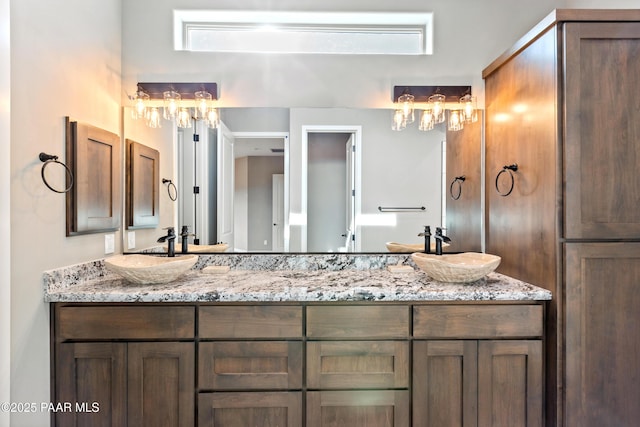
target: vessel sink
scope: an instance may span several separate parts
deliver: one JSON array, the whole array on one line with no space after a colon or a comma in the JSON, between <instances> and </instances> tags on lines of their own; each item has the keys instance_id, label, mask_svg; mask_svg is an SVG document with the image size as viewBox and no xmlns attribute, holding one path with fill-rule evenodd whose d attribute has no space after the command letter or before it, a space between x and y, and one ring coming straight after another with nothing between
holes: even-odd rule
<instances>
[{"instance_id":1,"label":"vessel sink","mask_svg":"<svg viewBox=\"0 0 640 427\"><path fill-rule=\"evenodd\" d=\"M388 251L396 253L401 253L424 252L424 243L414 244L406 244L394 242L386 242L385 244ZM435 241L432 241L430 247L431 247L431 251L435 252ZM442 248L449 246L449 243L442 242Z\"/></svg>"},{"instance_id":2,"label":"vessel sink","mask_svg":"<svg viewBox=\"0 0 640 427\"><path fill-rule=\"evenodd\" d=\"M496 269L500 263L501 259L499 256L489 254L473 252L464 252L466 253L439 255L420 253L413 253L412 258L416 265L435 281L455 283L464 283L479 280Z\"/></svg>"},{"instance_id":3,"label":"vessel sink","mask_svg":"<svg viewBox=\"0 0 640 427\"><path fill-rule=\"evenodd\" d=\"M189 270L195 264L198 259L198 255L185 255L173 257L161 257L149 255L141 255L133 254L127 255L114 256L104 260L106 269L115 273L123 277L126 281L136 284L157 284L170 282L176 279Z\"/></svg>"}]
</instances>

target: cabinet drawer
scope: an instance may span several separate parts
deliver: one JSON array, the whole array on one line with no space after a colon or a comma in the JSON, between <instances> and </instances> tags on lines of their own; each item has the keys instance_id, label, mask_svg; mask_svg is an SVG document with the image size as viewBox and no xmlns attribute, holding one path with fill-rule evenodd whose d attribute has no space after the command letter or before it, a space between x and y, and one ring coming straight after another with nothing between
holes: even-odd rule
<instances>
[{"instance_id":1,"label":"cabinet drawer","mask_svg":"<svg viewBox=\"0 0 640 427\"><path fill-rule=\"evenodd\" d=\"M543 305L455 305L441 306L434 305L430 306L414 306L413 329L413 335L417 338L491 338L514 337L539 337L543 335Z\"/></svg>"},{"instance_id":2,"label":"cabinet drawer","mask_svg":"<svg viewBox=\"0 0 640 427\"><path fill-rule=\"evenodd\" d=\"M297 306L276 306L263 305L259 306L204 306L199 309L199 334L201 338L298 338L302 338L302 308Z\"/></svg>"},{"instance_id":3,"label":"cabinet drawer","mask_svg":"<svg viewBox=\"0 0 640 427\"><path fill-rule=\"evenodd\" d=\"M269 389L281 390L302 388L302 341L285 342L281 341L256 341L254 342L201 342L199 348L199 389L224 390L254 389L259 390Z\"/></svg>"},{"instance_id":4,"label":"cabinet drawer","mask_svg":"<svg viewBox=\"0 0 640 427\"><path fill-rule=\"evenodd\" d=\"M302 392L231 392L229 393L200 393L198 399L198 427L246 427L259 426L300 427L302 423Z\"/></svg>"},{"instance_id":5,"label":"cabinet drawer","mask_svg":"<svg viewBox=\"0 0 640 427\"><path fill-rule=\"evenodd\" d=\"M184 306L137 306L133 307L115 306L64 306L57 309L56 327L58 337L62 340L142 339L184 339L195 338L195 308Z\"/></svg>"},{"instance_id":6,"label":"cabinet drawer","mask_svg":"<svg viewBox=\"0 0 640 427\"><path fill-rule=\"evenodd\" d=\"M409 334L409 306L389 305L376 305L374 306L311 306L307 308L307 335L310 339L321 338L356 339L367 338L396 338L400 339L407 338Z\"/></svg>"},{"instance_id":7,"label":"cabinet drawer","mask_svg":"<svg viewBox=\"0 0 640 427\"><path fill-rule=\"evenodd\" d=\"M408 341L359 341L349 342L318 341L307 343L307 388L316 389L391 388L403 388L408 387L409 370L409 360Z\"/></svg>"},{"instance_id":8,"label":"cabinet drawer","mask_svg":"<svg viewBox=\"0 0 640 427\"><path fill-rule=\"evenodd\" d=\"M307 392L306 399L307 404L306 427L323 427L338 426L361 427L405 427L410 425L409 408L409 390L368 390L366 391L313 391Z\"/></svg>"}]
</instances>

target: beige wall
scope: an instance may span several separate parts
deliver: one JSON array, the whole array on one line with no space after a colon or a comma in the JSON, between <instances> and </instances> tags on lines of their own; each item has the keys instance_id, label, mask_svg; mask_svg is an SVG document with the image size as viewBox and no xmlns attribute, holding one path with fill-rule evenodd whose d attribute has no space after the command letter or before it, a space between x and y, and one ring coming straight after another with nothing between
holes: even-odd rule
<instances>
[{"instance_id":1,"label":"beige wall","mask_svg":"<svg viewBox=\"0 0 640 427\"><path fill-rule=\"evenodd\" d=\"M10 242L10 181L11 177L10 168L10 111L10 37L9 0L0 0L0 154L0 234L5 242ZM0 245L0 402L10 402L10 328L11 310L10 265L11 258L10 245ZM0 411L0 426L8 426L10 417L9 413Z\"/></svg>"},{"instance_id":2,"label":"beige wall","mask_svg":"<svg viewBox=\"0 0 640 427\"><path fill-rule=\"evenodd\" d=\"M42 151L64 158L64 117L68 116L115 133L120 134L121 76L121 0L72 0L62 1L20 0L11 2L11 213L11 378L11 402L46 402L50 400L49 377L49 306L43 302L42 271L104 257L104 233L66 238L65 233L65 196L51 191L45 187L40 176L41 163L37 155ZM49 424L49 413L11 413L11 427L45 426ZM116 232L116 252L121 252L120 235Z\"/></svg>"}]
</instances>

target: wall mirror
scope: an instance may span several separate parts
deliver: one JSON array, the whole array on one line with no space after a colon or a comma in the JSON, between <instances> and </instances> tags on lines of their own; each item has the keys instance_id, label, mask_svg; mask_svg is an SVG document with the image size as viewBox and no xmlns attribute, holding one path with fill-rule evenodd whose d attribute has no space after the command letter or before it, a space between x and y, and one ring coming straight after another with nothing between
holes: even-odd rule
<instances>
[{"instance_id":1,"label":"wall mirror","mask_svg":"<svg viewBox=\"0 0 640 427\"><path fill-rule=\"evenodd\" d=\"M419 244L425 242L419 235L427 224L433 227L444 225L447 199L445 171L445 151L446 126L442 123L429 132L419 131L417 122L400 132L391 130L392 111L387 109L322 108L221 108L219 128L211 129L196 121L192 128L176 130L176 183L178 190L176 227L187 225L191 234L189 243L193 250L194 239L201 247L222 242L229 244L228 253L300 252L319 253L364 252L383 253L389 251L386 243Z\"/></svg>"}]
</instances>

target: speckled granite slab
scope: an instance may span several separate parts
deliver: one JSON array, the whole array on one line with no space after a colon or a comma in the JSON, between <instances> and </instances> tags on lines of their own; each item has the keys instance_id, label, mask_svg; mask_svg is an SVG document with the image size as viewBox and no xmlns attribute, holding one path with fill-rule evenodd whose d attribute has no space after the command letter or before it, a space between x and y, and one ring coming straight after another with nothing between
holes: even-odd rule
<instances>
[{"instance_id":1,"label":"speckled granite slab","mask_svg":"<svg viewBox=\"0 0 640 427\"><path fill-rule=\"evenodd\" d=\"M549 291L497 273L492 273L485 278L469 284L449 284L434 281L419 269L408 273L392 273L386 270L387 265L400 262L414 266L409 255L373 254L265 255L236 254L232 255L202 255L192 270L173 283L161 285L132 285L104 269L104 262L99 261L48 271L43 274L45 302L183 302L328 301L415 301L550 300L552 296ZM229 265L231 271L221 274L202 273L202 268L211 265Z\"/></svg>"}]
</instances>

